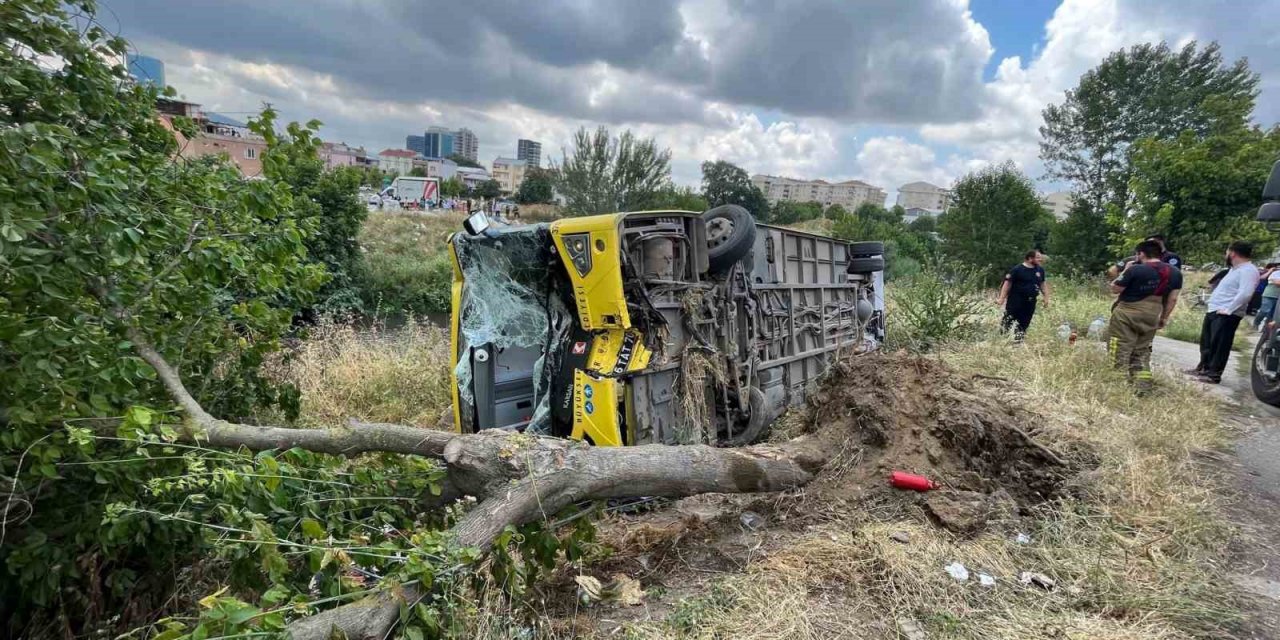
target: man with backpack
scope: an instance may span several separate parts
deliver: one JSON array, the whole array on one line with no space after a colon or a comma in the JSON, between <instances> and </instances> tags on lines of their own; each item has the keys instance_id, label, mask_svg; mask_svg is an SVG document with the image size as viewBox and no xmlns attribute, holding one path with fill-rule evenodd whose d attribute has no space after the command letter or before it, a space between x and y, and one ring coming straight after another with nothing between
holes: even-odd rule
<instances>
[{"instance_id":1,"label":"man with backpack","mask_svg":"<svg viewBox=\"0 0 1280 640\"><path fill-rule=\"evenodd\" d=\"M1151 348L1156 332L1167 324L1170 315L1175 308L1182 281L1181 271L1162 259L1163 247L1158 241L1146 240L1137 245L1137 254L1111 286L1112 292L1117 294L1108 329L1109 342L1108 346L1116 367L1127 371L1139 395L1151 391L1153 381L1150 365Z\"/></svg>"}]
</instances>

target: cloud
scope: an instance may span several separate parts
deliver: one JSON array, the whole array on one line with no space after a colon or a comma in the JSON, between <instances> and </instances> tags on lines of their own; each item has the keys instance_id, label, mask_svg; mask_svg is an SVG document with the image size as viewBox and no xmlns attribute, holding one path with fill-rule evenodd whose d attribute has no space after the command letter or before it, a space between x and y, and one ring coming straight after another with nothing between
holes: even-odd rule
<instances>
[{"instance_id":1,"label":"cloud","mask_svg":"<svg viewBox=\"0 0 1280 640\"><path fill-rule=\"evenodd\" d=\"M972 19L962 3L945 0L800 1L742 0L716 5L721 14L695 10L688 12L709 56L712 95L719 100L785 111L792 114L884 123L915 123L962 118L977 112L982 70L992 51L986 30Z\"/></svg>"},{"instance_id":2,"label":"cloud","mask_svg":"<svg viewBox=\"0 0 1280 640\"><path fill-rule=\"evenodd\" d=\"M571 0L409 3L392 0L284 2L280 0L202 0L178 4L161 0L111 0L107 6L119 17L125 36L149 42L163 42L258 63L283 65L333 76L338 83L366 97L412 102L429 99L481 107L513 102L563 116L610 122L695 123L706 116L704 105L715 102L768 108L800 116L821 116L856 121L913 122L943 121L977 113L982 69L991 53L988 35L957 0L791 1L652 0L648 2Z\"/></svg>"},{"instance_id":3,"label":"cloud","mask_svg":"<svg viewBox=\"0 0 1280 640\"><path fill-rule=\"evenodd\" d=\"M545 157L555 158L578 126L630 128L671 148L676 181L697 185L700 161L723 157L753 172L836 179L859 178L892 189L918 178L941 184L984 164L1012 159L1034 178L1043 174L1038 158L1040 112L1111 51L1147 40L1219 39L1228 57L1247 55L1264 81L1258 116L1266 124L1280 118L1280 57L1273 56L1280 4L1269 0L1172 0L1154 5L1136 0L1065 0L1044 28L1044 37L1031 58L1005 57L990 82L981 76L993 53L987 31L968 10L966 0L570 0L463 2L388 0L194 0L177 4L160 0L104 0L103 22L119 28L141 50L166 60L170 85L213 110L246 112L270 100L286 119L322 119L324 137L378 148L403 145L404 136L432 125L472 128L480 138L482 161L513 153L516 137L542 140Z\"/></svg>"},{"instance_id":4,"label":"cloud","mask_svg":"<svg viewBox=\"0 0 1280 640\"><path fill-rule=\"evenodd\" d=\"M864 180L892 191L897 187L908 182L922 180L943 187L950 185L956 176L939 165L935 151L925 146L910 142L899 136L885 136L868 139L857 154L856 160Z\"/></svg>"},{"instance_id":5,"label":"cloud","mask_svg":"<svg viewBox=\"0 0 1280 640\"><path fill-rule=\"evenodd\" d=\"M1166 41L1176 47L1193 39L1221 41L1227 59L1249 55L1252 68L1263 74L1264 84L1256 118L1267 125L1280 119L1280 61L1269 53L1277 43L1272 26L1280 23L1280 4L1265 1L1237 2L1180 0L1165 4L1131 0L1064 0L1045 27L1046 39L1037 57L1026 63L1017 56L1001 60L993 81L985 84L981 117L968 121L922 125L920 131L924 141L964 148L973 157L990 163L1010 159L1037 179L1044 172L1038 157L1039 131L1045 106L1063 102L1066 90L1073 88L1083 73L1099 64L1108 53L1140 43Z\"/></svg>"}]
</instances>

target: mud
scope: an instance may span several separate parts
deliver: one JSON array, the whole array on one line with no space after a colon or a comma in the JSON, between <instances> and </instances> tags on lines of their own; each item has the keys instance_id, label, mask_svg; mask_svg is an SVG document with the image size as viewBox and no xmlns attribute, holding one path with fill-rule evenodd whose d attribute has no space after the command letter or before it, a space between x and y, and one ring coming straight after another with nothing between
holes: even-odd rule
<instances>
[{"instance_id":1,"label":"mud","mask_svg":"<svg viewBox=\"0 0 1280 640\"><path fill-rule=\"evenodd\" d=\"M1063 494L1081 469L1088 466L1090 456L1084 445L1065 436L1066 428L1026 408L1010 380L959 377L938 360L899 354L869 354L837 364L805 412L802 423L808 431L843 438L844 447L807 489L819 499L865 500L879 494L901 494L899 498L919 503L936 522L959 533L976 533L986 521L1007 519ZM923 475L943 486L918 498L888 486L888 476L893 469Z\"/></svg>"}]
</instances>

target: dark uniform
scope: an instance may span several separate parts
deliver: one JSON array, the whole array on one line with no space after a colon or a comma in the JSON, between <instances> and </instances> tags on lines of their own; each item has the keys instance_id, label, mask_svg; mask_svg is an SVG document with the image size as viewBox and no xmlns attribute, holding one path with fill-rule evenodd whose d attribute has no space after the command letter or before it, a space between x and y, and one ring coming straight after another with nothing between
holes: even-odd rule
<instances>
[{"instance_id":1,"label":"dark uniform","mask_svg":"<svg viewBox=\"0 0 1280 640\"><path fill-rule=\"evenodd\" d=\"M1016 323L1015 340L1023 339L1035 312L1038 297L1045 279L1045 270L1039 266L1029 267L1024 264L1018 264L1006 274L1005 279L1010 285L1001 329L1006 332Z\"/></svg>"},{"instance_id":2,"label":"dark uniform","mask_svg":"<svg viewBox=\"0 0 1280 640\"><path fill-rule=\"evenodd\" d=\"M1148 391L1152 384L1150 365L1151 347L1164 310L1165 301L1171 292L1182 288L1182 276L1179 269L1167 262L1133 264L1113 283L1123 287L1113 308L1108 330L1108 347L1116 367L1127 371L1140 391Z\"/></svg>"}]
</instances>

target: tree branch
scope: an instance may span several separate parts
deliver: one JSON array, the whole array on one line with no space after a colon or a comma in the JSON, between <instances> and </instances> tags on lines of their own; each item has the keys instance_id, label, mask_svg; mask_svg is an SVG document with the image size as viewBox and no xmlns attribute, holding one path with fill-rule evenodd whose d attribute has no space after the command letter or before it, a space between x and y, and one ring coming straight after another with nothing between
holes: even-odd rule
<instances>
[{"instance_id":1,"label":"tree branch","mask_svg":"<svg viewBox=\"0 0 1280 640\"><path fill-rule=\"evenodd\" d=\"M443 460L447 467L448 496L476 495L482 501L459 521L452 530L454 545L487 550L507 526L548 519L566 507L579 501L642 496L684 497L704 493L768 492L796 488L809 482L838 448L829 436L803 436L782 444L725 449L702 445L669 446L655 445L610 448L590 446L582 442L497 430L461 435L399 425L353 422L346 428L308 429L254 426L229 422L212 417L186 389L178 373L129 321L127 312L118 311L137 353L155 369L162 384L188 417L178 430L181 438L220 447L262 450L298 447L321 453L348 455L367 452L386 452L429 456ZM412 589L395 589L293 622L288 631L295 640L325 640L337 629L348 638L381 638L397 623L399 607L417 596Z\"/></svg>"}]
</instances>

